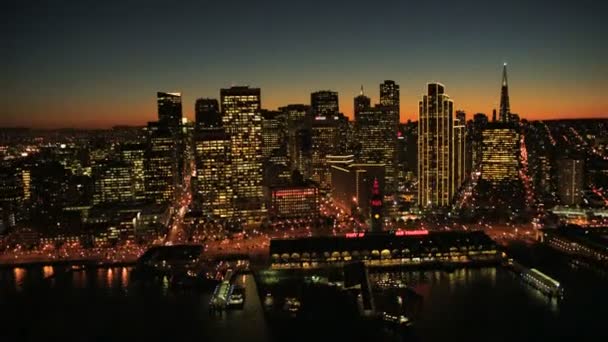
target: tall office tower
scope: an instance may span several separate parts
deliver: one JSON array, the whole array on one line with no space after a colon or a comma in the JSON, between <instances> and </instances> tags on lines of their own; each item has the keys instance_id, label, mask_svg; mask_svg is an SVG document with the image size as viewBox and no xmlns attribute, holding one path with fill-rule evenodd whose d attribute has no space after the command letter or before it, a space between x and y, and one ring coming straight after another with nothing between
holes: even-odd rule
<instances>
[{"instance_id":1,"label":"tall office tower","mask_svg":"<svg viewBox=\"0 0 608 342\"><path fill-rule=\"evenodd\" d=\"M504 63L503 68L503 74L502 79L501 90L500 107L499 118L501 122L510 122L511 116L509 98L508 88L507 75L507 65L508 64Z\"/></svg>"},{"instance_id":2,"label":"tall office tower","mask_svg":"<svg viewBox=\"0 0 608 342\"><path fill-rule=\"evenodd\" d=\"M311 94L311 109L313 116L326 116L333 115L339 112L338 92L326 90L328 91L318 91Z\"/></svg>"},{"instance_id":3,"label":"tall office tower","mask_svg":"<svg viewBox=\"0 0 608 342\"><path fill-rule=\"evenodd\" d=\"M285 120L285 131L287 143L287 153L289 161L289 165L291 169L298 169L298 160L300 156L300 152L298 148L297 131L306 125L306 121L305 119L310 111L310 106L299 104L293 104L278 108ZM302 173L302 169L298 171Z\"/></svg>"},{"instance_id":4,"label":"tall office tower","mask_svg":"<svg viewBox=\"0 0 608 342\"><path fill-rule=\"evenodd\" d=\"M394 113L386 108L377 106L377 107L359 111L356 115L355 120L355 131L356 141L360 144L359 153L357 159L359 163L380 163L386 166L384 184L387 195L392 194L395 189L395 174L398 122L395 121Z\"/></svg>"},{"instance_id":5,"label":"tall office tower","mask_svg":"<svg viewBox=\"0 0 608 342\"><path fill-rule=\"evenodd\" d=\"M380 189L378 178L374 178L372 189L371 199L370 204L371 213L370 217L371 225L371 232L381 232L383 225L383 206L382 195Z\"/></svg>"},{"instance_id":6,"label":"tall office tower","mask_svg":"<svg viewBox=\"0 0 608 342\"><path fill-rule=\"evenodd\" d=\"M488 124L488 118L486 114L482 113L478 113L474 115L472 124L471 135L470 139L472 147L472 169L478 171L479 171L481 164L483 147L482 149L482 133Z\"/></svg>"},{"instance_id":7,"label":"tall office tower","mask_svg":"<svg viewBox=\"0 0 608 342\"><path fill-rule=\"evenodd\" d=\"M222 127L222 119L219 106L217 99L205 98L198 98L195 103L195 126L197 130L203 129L216 128Z\"/></svg>"},{"instance_id":8,"label":"tall office tower","mask_svg":"<svg viewBox=\"0 0 608 342\"><path fill-rule=\"evenodd\" d=\"M313 119L311 127L311 166L312 170L311 178L323 188L329 188L331 179L329 165L327 162L327 155L335 155L340 154L340 140L341 136L340 131L340 118L335 114L330 116L317 116Z\"/></svg>"},{"instance_id":9,"label":"tall office tower","mask_svg":"<svg viewBox=\"0 0 608 342\"><path fill-rule=\"evenodd\" d=\"M497 184L506 181L515 181L519 179L519 166L520 144L519 134L511 125L502 123L488 124L482 133L482 146L481 179L485 180L493 184Z\"/></svg>"},{"instance_id":10,"label":"tall office tower","mask_svg":"<svg viewBox=\"0 0 608 342\"><path fill-rule=\"evenodd\" d=\"M0 167L0 221L2 221L2 225L0 225L0 232L10 227L14 226L19 219L19 213L22 207L24 199L24 185L22 179L22 171L13 165L9 166L4 166Z\"/></svg>"},{"instance_id":11,"label":"tall office tower","mask_svg":"<svg viewBox=\"0 0 608 342\"><path fill-rule=\"evenodd\" d=\"M66 201L66 195L68 187L69 173L62 165L57 162L53 161L34 165L31 174L31 189L32 211L31 218L34 225L41 229L50 229L52 226L56 228L64 206Z\"/></svg>"},{"instance_id":12,"label":"tall office tower","mask_svg":"<svg viewBox=\"0 0 608 342\"><path fill-rule=\"evenodd\" d=\"M295 144L293 162L293 168L299 171L305 179L311 179L313 174L312 167L313 144L312 141L312 127L310 123L298 128L295 133Z\"/></svg>"},{"instance_id":13,"label":"tall office tower","mask_svg":"<svg viewBox=\"0 0 608 342\"><path fill-rule=\"evenodd\" d=\"M158 122L148 122L148 129L147 144L144 159L144 182L146 198L157 203L168 203L174 199L175 185L177 182L177 173L178 167L175 152L177 144L172 133L169 128L159 124Z\"/></svg>"},{"instance_id":14,"label":"tall office tower","mask_svg":"<svg viewBox=\"0 0 608 342\"><path fill-rule=\"evenodd\" d=\"M385 123L390 126L391 131L389 137L385 142L388 149L393 151L392 159L385 159L386 167L387 167L386 172L387 177L385 186L386 194L393 194L397 188L397 166L398 162L397 139L398 129L400 118L400 89L398 84L391 80L386 80L379 85L380 91L380 103L379 107L381 107L385 117Z\"/></svg>"},{"instance_id":15,"label":"tall office tower","mask_svg":"<svg viewBox=\"0 0 608 342\"><path fill-rule=\"evenodd\" d=\"M121 160L129 165L132 171L133 193L134 198L138 200L145 199L145 180L144 163L146 148L146 144L134 143L122 144L120 148Z\"/></svg>"},{"instance_id":16,"label":"tall office tower","mask_svg":"<svg viewBox=\"0 0 608 342\"><path fill-rule=\"evenodd\" d=\"M394 82L395 81L389 80L385 80L380 86L380 105L383 106L396 107L398 112L400 105L400 94L399 85Z\"/></svg>"},{"instance_id":17,"label":"tall office tower","mask_svg":"<svg viewBox=\"0 0 608 342\"><path fill-rule=\"evenodd\" d=\"M564 158L558 160L557 163L558 196L562 204L570 206L576 206L582 204L582 195L584 187L583 166L584 168L583 160L580 159Z\"/></svg>"},{"instance_id":18,"label":"tall office tower","mask_svg":"<svg viewBox=\"0 0 608 342\"><path fill-rule=\"evenodd\" d=\"M175 93L157 92L158 120L160 124L165 126L175 128L180 126L182 121L182 104L181 93Z\"/></svg>"},{"instance_id":19,"label":"tall office tower","mask_svg":"<svg viewBox=\"0 0 608 342\"><path fill-rule=\"evenodd\" d=\"M453 135L453 148L454 152L453 157L454 179L454 189L457 190L466 179L466 159L467 155L466 150L466 115L464 111L458 110L460 111L456 111L456 119L454 120Z\"/></svg>"},{"instance_id":20,"label":"tall office tower","mask_svg":"<svg viewBox=\"0 0 608 342\"><path fill-rule=\"evenodd\" d=\"M216 128L212 129L205 129L195 133L194 139L196 171L196 176L193 180L194 202L205 214L212 215L216 218L230 218L233 214L233 210L232 201L234 192L232 187L231 142L230 136L222 128Z\"/></svg>"},{"instance_id":21,"label":"tall office tower","mask_svg":"<svg viewBox=\"0 0 608 342\"><path fill-rule=\"evenodd\" d=\"M364 110L369 109L371 106L371 100L369 97L365 96L363 90L363 86L361 86L360 94L354 98L354 116L356 117L358 112Z\"/></svg>"},{"instance_id":22,"label":"tall office tower","mask_svg":"<svg viewBox=\"0 0 608 342\"><path fill-rule=\"evenodd\" d=\"M444 86L439 83L428 83L427 88L427 93L419 103L418 138L418 176L419 180L418 191L418 204L423 208L446 207L450 205L454 192L452 166L453 148L452 144L453 126L453 102L445 92Z\"/></svg>"},{"instance_id":23,"label":"tall office tower","mask_svg":"<svg viewBox=\"0 0 608 342\"><path fill-rule=\"evenodd\" d=\"M262 132L261 97L259 88L250 88L246 86L239 86L220 90L224 126L231 139L232 167L232 186L234 193L234 200L233 204L238 215L249 223L261 222L266 210L263 200L262 181L263 176L262 169Z\"/></svg>"},{"instance_id":24,"label":"tall office tower","mask_svg":"<svg viewBox=\"0 0 608 342\"><path fill-rule=\"evenodd\" d=\"M121 162L109 162L109 163L98 165L94 168L93 173L94 185L93 204L113 202L126 202L134 199L133 193L132 172L131 166L129 164Z\"/></svg>"},{"instance_id":25,"label":"tall office tower","mask_svg":"<svg viewBox=\"0 0 608 342\"><path fill-rule=\"evenodd\" d=\"M281 112L263 110L261 111L262 121L261 125L262 135L262 155L265 160L271 157L272 154L281 148L284 142L284 123L280 116Z\"/></svg>"}]
</instances>

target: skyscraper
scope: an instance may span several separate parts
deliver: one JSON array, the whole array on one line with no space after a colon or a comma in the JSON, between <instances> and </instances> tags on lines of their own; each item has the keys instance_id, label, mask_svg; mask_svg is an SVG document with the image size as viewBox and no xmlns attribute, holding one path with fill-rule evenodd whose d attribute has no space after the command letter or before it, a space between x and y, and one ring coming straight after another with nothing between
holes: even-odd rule
<instances>
[{"instance_id":1,"label":"skyscraper","mask_svg":"<svg viewBox=\"0 0 608 342\"><path fill-rule=\"evenodd\" d=\"M583 160L571 158L562 158L557 161L558 196L562 204L572 206L580 205L582 202L583 186L584 179L583 170Z\"/></svg>"},{"instance_id":2,"label":"skyscraper","mask_svg":"<svg viewBox=\"0 0 608 342\"><path fill-rule=\"evenodd\" d=\"M206 215L212 215L217 218L230 218L233 214L233 208L232 201L233 199L231 154L231 140L229 135L221 128L213 128L211 129L204 129L195 133L194 140L195 151L196 175L193 183L194 187L194 202Z\"/></svg>"},{"instance_id":3,"label":"skyscraper","mask_svg":"<svg viewBox=\"0 0 608 342\"><path fill-rule=\"evenodd\" d=\"M93 204L113 202L126 202L134 199L133 192L133 187L132 170L131 165L123 162L110 162L110 163L98 165L94 168L93 176L95 183L94 187Z\"/></svg>"},{"instance_id":4,"label":"skyscraper","mask_svg":"<svg viewBox=\"0 0 608 342\"><path fill-rule=\"evenodd\" d=\"M482 149L481 172L481 178L495 185L507 181L515 181L519 179L519 134L511 125L503 123L493 123L487 125L482 132Z\"/></svg>"},{"instance_id":5,"label":"skyscraper","mask_svg":"<svg viewBox=\"0 0 608 342\"><path fill-rule=\"evenodd\" d=\"M195 121L197 129L218 128L222 126L222 120L218 101L216 99L206 98L198 98L195 103Z\"/></svg>"},{"instance_id":6,"label":"skyscraper","mask_svg":"<svg viewBox=\"0 0 608 342\"><path fill-rule=\"evenodd\" d=\"M325 90L327 91L318 91L311 94L311 111L314 116L325 116L337 114L339 111L338 93L333 91Z\"/></svg>"},{"instance_id":7,"label":"skyscraper","mask_svg":"<svg viewBox=\"0 0 608 342\"><path fill-rule=\"evenodd\" d=\"M176 150L177 143L173 134L168 127L161 125L157 122L148 122L148 129L147 144L144 161L144 181L146 198L159 204L169 202L173 199L175 187L177 180L177 173L178 167L176 157Z\"/></svg>"},{"instance_id":8,"label":"skyscraper","mask_svg":"<svg viewBox=\"0 0 608 342\"><path fill-rule=\"evenodd\" d=\"M371 99L363 94L363 86L361 86L361 90L359 95L354 98L354 116L356 117L358 112L364 110L369 109L371 106Z\"/></svg>"},{"instance_id":9,"label":"skyscraper","mask_svg":"<svg viewBox=\"0 0 608 342\"><path fill-rule=\"evenodd\" d=\"M238 215L249 223L260 222L265 212L265 206L263 202L262 179L262 132L261 97L259 88L250 88L246 86L238 86L220 90L224 126L231 139L232 186L234 193L234 206Z\"/></svg>"},{"instance_id":10,"label":"skyscraper","mask_svg":"<svg viewBox=\"0 0 608 342\"><path fill-rule=\"evenodd\" d=\"M158 118L159 123L165 126L175 128L181 126L182 116L182 104L181 93L175 93L157 92Z\"/></svg>"},{"instance_id":11,"label":"skyscraper","mask_svg":"<svg viewBox=\"0 0 608 342\"><path fill-rule=\"evenodd\" d=\"M133 193L135 199L145 199L145 185L144 158L146 150L145 144L123 144L120 149L121 156L121 160L129 165L132 171Z\"/></svg>"},{"instance_id":12,"label":"skyscraper","mask_svg":"<svg viewBox=\"0 0 608 342\"><path fill-rule=\"evenodd\" d=\"M445 92L444 86L439 83L428 83L427 92L419 103L418 140L418 175L419 179L418 192L418 203L423 208L445 207L450 205L454 193L452 161L453 145L452 141L453 127L453 102Z\"/></svg>"},{"instance_id":13,"label":"skyscraper","mask_svg":"<svg viewBox=\"0 0 608 342\"><path fill-rule=\"evenodd\" d=\"M399 85L394 82L395 81L389 80L385 80L380 86L380 105L388 107L396 107L398 113L399 112L400 102L400 94Z\"/></svg>"},{"instance_id":14,"label":"skyscraper","mask_svg":"<svg viewBox=\"0 0 608 342\"><path fill-rule=\"evenodd\" d=\"M510 122L510 108L508 88L507 75L507 65L508 64L504 63L503 68L503 72L501 88L500 108L499 115L499 120L502 122Z\"/></svg>"},{"instance_id":15,"label":"skyscraper","mask_svg":"<svg viewBox=\"0 0 608 342\"><path fill-rule=\"evenodd\" d=\"M460 111L456 111L456 118L454 121L453 148L454 152L453 156L454 178L454 189L457 190L465 180L466 176L466 165L467 161L466 159L467 155L466 150L466 115L464 111L458 110Z\"/></svg>"},{"instance_id":16,"label":"skyscraper","mask_svg":"<svg viewBox=\"0 0 608 342\"><path fill-rule=\"evenodd\" d=\"M330 185L330 168L327 162L327 155L333 155L340 154L340 144L341 140L339 116L335 115L329 116L317 116L313 119L311 127L311 166L312 170L311 178L323 187L328 188Z\"/></svg>"}]
</instances>

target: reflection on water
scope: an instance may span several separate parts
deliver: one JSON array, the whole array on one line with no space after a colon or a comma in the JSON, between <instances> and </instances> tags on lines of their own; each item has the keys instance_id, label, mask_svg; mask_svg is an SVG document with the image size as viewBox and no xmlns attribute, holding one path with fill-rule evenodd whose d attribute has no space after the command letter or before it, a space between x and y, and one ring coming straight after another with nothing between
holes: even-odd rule
<instances>
[{"instance_id":1,"label":"reflection on water","mask_svg":"<svg viewBox=\"0 0 608 342\"><path fill-rule=\"evenodd\" d=\"M44 278L48 278L54 275L54 271L53 266L44 266L42 270L43 270L43 276Z\"/></svg>"},{"instance_id":2,"label":"reflection on water","mask_svg":"<svg viewBox=\"0 0 608 342\"><path fill-rule=\"evenodd\" d=\"M25 278L27 274L27 271L23 268L14 268L14 273L13 271L14 277L14 283L15 289L20 292L23 288Z\"/></svg>"},{"instance_id":3,"label":"reflection on water","mask_svg":"<svg viewBox=\"0 0 608 342\"><path fill-rule=\"evenodd\" d=\"M127 288L129 284L129 272L127 268L126 267L122 267L121 274L121 284L123 288Z\"/></svg>"},{"instance_id":4,"label":"reflection on water","mask_svg":"<svg viewBox=\"0 0 608 342\"><path fill-rule=\"evenodd\" d=\"M106 283L108 288L112 288L113 280L113 272L112 268L108 268L106 278Z\"/></svg>"}]
</instances>

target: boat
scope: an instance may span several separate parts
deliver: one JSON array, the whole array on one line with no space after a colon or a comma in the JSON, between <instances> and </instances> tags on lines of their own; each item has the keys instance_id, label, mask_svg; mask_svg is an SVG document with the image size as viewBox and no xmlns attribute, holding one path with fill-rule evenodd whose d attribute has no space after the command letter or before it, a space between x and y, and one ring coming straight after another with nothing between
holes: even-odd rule
<instances>
[{"instance_id":1,"label":"boat","mask_svg":"<svg viewBox=\"0 0 608 342\"><path fill-rule=\"evenodd\" d=\"M562 298L564 290L560 285L560 283L543 273L536 269L532 268L531 269L525 270L521 273L521 277L524 281L537 289L543 293L551 297Z\"/></svg>"},{"instance_id":2,"label":"boat","mask_svg":"<svg viewBox=\"0 0 608 342\"><path fill-rule=\"evenodd\" d=\"M406 284L402 281L398 279L390 279L388 280L381 280L376 282L376 287L383 289L397 288L401 288L402 289L407 288L407 284Z\"/></svg>"},{"instance_id":3,"label":"boat","mask_svg":"<svg viewBox=\"0 0 608 342\"><path fill-rule=\"evenodd\" d=\"M292 314L296 314L299 312L301 304L299 300L297 298L293 297L286 297L285 299L285 303L283 309L288 312Z\"/></svg>"},{"instance_id":4,"label":"boat","mask_svg":"<svg viewBox=\"0 0 608 342\"><path fill-rule=\"evenodd\" d=\"M264 300L264 307L268 310L272 309L272 308L274 304L274 300L270 292L268 292Z\"/></svg>"},{"instance_id":5,"label":"boat","mask_svg":"<svg viewBox=\"0 0 608 342\"><path fill-rule=\"evenodd\" d=\"M384 322L394 327L402 327L400 328L408 327L413 325L413 321L409 318L404 315L388 314L390 313L384 312L383 312L381 316L383 322Z\"/></svg>"}]
</instances>

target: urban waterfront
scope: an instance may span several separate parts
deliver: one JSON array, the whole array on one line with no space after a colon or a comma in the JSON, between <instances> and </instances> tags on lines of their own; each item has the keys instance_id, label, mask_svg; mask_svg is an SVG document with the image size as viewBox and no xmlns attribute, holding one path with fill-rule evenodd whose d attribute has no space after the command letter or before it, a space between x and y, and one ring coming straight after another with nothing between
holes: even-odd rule
<instances>
[{"instance_id":1,"label":"urban waterfront","mask_svg":"<svg viewBox=\"0 0 608 342\"><path fill-rule=\"evenodd\" d=\"M305 340L316 336L316 340L326 340L341 337L345 340L367 340L368 336L355 335L351 326L337 317L332 323L333 331L322 330L317 326L289 325L269 323L264 316L253 277L249 275L237 276L246 288L247 296L244 309L229 311L219 316L210 315L207 309L212 290L174 290L166 282L155 285L133 283L130 267L103 268L62 272L58 268L44 267L4 269L0 272L2 319L4 340L32 341L47 338L53 340L122 340L171 338L175 340L208 341L281 341L288 337L294 340ZM567 268L564 260L557 254L539 247L522 257L560 281L567 293L561 301L549 299L536 290L523 283L513 273L501 268L458 269L453 272L435 271L379 272L370 274L371 279L401 279L414 288L423 298L422 311L406 340L432 341L451 340L481 341L490 339L500 341L527 340L556 340L603 341L608 335L602 324L608 305L608 294L604 291L608 281L586 270ZM376 332L378 337L388 341L396 338Z\"/></svg>"}]
</instances>

